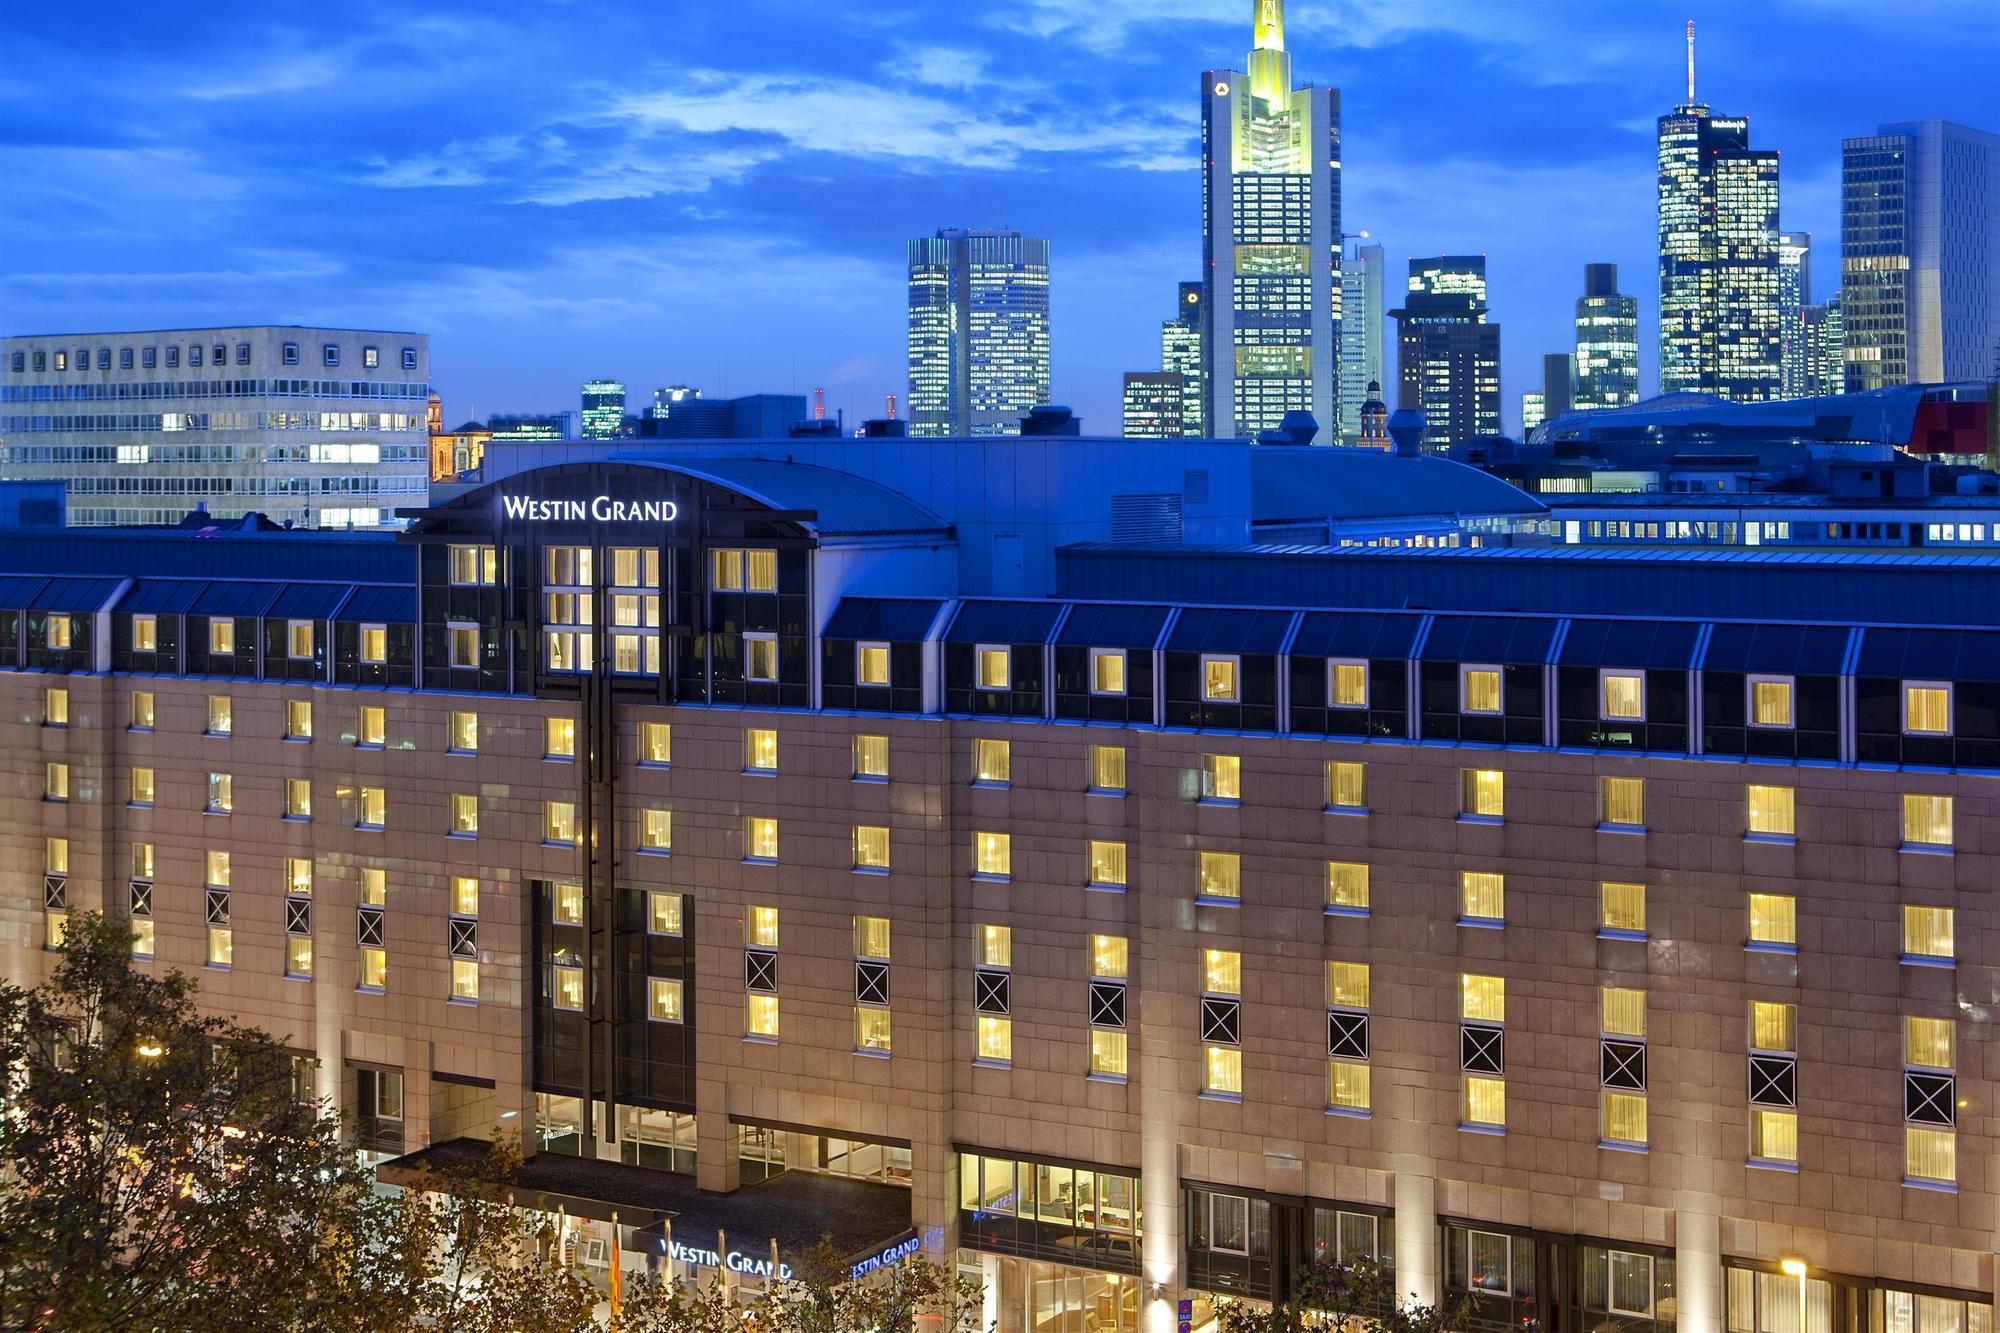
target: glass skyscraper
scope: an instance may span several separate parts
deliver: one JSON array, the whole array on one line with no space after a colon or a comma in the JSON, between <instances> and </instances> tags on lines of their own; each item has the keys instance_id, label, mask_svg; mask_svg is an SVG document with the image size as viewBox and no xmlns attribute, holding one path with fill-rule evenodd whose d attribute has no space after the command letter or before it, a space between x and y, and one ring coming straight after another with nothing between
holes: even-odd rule
<instances>
[{"instance_id":1,"label":"glass skyscraper","mask_svg":"<svg viewBox=\"0 0 2000 1333\"><path fill-rule=\"evenodd\" d=\"M2000 136L1943 121L1883 125L1875 135L1843 140L1841 275L1847 385L1857 391L1902 384L1982 380L2000 373Z\"/></svg>"},{"instance_id":2,"label":"glass skyscraper","mask_svg":"<svg viewBox=\"0 0 2000 1333\"><path fill-rule=\"evenodd\" d=\"M1170 439L1189 435L1182 418L1185 390L1184 378L1178 371L1126 372L1122 382L1123 437L1134 439Z\"/></svg>"},{"instance_id":3,"label":"glass skyscraper","mask_svg":"<svg viewBox=\"0 0 2000 1333\"><path fill-rule=\"evenodd\" d=\"M626 396L625 384L604 378L585 382L581 390L581 432L584 439L611 439L617 437L623 428Z\"/></svg>"},{"instance_id":4,"label":"glass skyscraper","mask_svg":"<svg viewBox=\"0 0 2000 1333\"><path fill-rule=\"evenodd\" d=\"M1343 292L1339 344L1339 441L1344 444L1357 443L1361 437L1361 409L1368 396L1367 385L1386 379L1384 368L1385 265L1384 248L1379 244L1358 245L1344 257L1341 278Z\"/></svg>"},{"instance_id":5,"label":"glass skyscraper","mask_svg":"<svg viewBox=\"0 0 2000 1333\"><path fill-rule=\"evenodd\" d=\"M1048 242L1012 230L947 228L908 243L908 342L910 435L932 437L1019 434L1021 417L1049 399L1050 366Z\"/></svg>"},{"instance_id":6,"label":"glass skyscraper","mask_svg":"<svg viewBox=\"0 0 2000 1333\"><path fill-rule=\"evenodd\" d=\"M1778 237L1780 326L1781 330L1781 397L1795 398L1807 395L1806 385L1810 377L1803 330L1803 307L1811 303L1811 234L1804 232L1781 232Z\"/></svg>"},{"instance_id":7,"label":"glass skyscraper","mask_svg":"<svg viewBox=\"0 0 2000 1333\"><path fill-rule=\"evenodd\" d=\"M1423 442L1426 448L1440 449L1479 435L1498 435L1501 429L1499 368L1500 326L1487 322L1485 256L1471 255L1409 260L1408 289L1402 307L1390 312L1398 327L1398 408L1420 410L1424 417Z\"/></svg>"},{"instance_id":8,"label":"glass skyscraper","mask_svg":"<svg viewBox=\"0 0 2000 1333\"><path fill-rule=\"evenodd\" d=\"M1176 313L1163 323L1161 333L1161 371L1181 375L1183 402L1180 417L1183 434L1192 438L1209 434L1204 417L1206 395L1203 389L1202 331L1203 325L1203 284L1198 281L1179 283Z\"/></svg>"},{"instance_id":9,"label":"glass skyscraper","mask_svg":"<svg viewBox=\"0 0 2000 1333\"><path fill-rule=\"evenodd\" d=\"M1801 321L1805 350L1807 377L1804 393L1808 396L1838 394L1846 391L1846 372L1844 358L1844 325L1842 297L1836 292L1827 302L1807 305L1803 308Z\"/></svg>"},{"instance_id":10,"label":"glass skyscraper","mask_svg":"<svg viewBox=\"0 0 2000 1333\"><path fill-rule=\"evenodd\" d=\"M1625 406L1639 402L1637 298L1618 292L1616 264L1594 263L1585 265L1585 294L1576 302L1573 411Z\"/></svg>"},{"instance_id":11,"label":"glass skyscraper","mask_svg":"<svg viewBox=\"0 0 2000 1333\"><path fill-rule=\"evenodd\" d=\"M1277 426L1286 411L1309 410L1324 429L1339 421L1338 345L1342 321L1340 93L1336 89L1293 88L1281 0L1256 0L1249 73L1211 69L1202 81L1204 314L1203 343L1207 427L1218 436L1251 436Z\"/></svg>"},{"instance_id":12,"label":"glass skyscraper","mask_svg":"<svg viewBox=\"0 0 2000 1333\"><path fill-rule=\"evenodd\" d=\"M1779 312L1778 233L1779 190L1778 153L1750 149L1747 117L1717 117L1693 94L1693 26L1689 24L1688 100L1658 120L1658 228L1660 299L1660 375L1662 392L1698 391L1741 402L1776 398L1781 388L1782 335Z\"/></svg>"}]
</instances>

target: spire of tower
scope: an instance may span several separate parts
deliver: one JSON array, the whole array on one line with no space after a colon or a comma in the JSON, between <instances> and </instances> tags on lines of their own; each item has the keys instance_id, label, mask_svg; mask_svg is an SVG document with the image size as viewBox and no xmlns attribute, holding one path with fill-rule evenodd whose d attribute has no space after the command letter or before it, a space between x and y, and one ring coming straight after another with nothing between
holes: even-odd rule
<instances>
[{"instance_id":1,"label":"spire of tower","mask_svg":"<svg viewBox=\"0 0 2000 1333\"><path fill-rule=\"evenodd\" d=\"M1281 51L1285 49L1284 34L1283 0L1254 0L1253 27L1253 50L1266 50Z\"/></svg>"},{"instance_id":2,"label":"spire of tower","mask_svg":"<svg viewBox=\"0 0 2000 1333\"><path fill-rule=\"evenodd\" d=\"M1693 19L1689 19L1686 24L1687 66L1687 105L1691 106L1695 105L1695 23Z\"/></svg>"},{"instance_id":3,"label":"spire of tower","mask_svg":"<svg viewBox=\"0 0 2000 1333\"><path fill-rule=\"evenodd\" d=\"M1282 109L1291 92L1290 57L1284 46L1283 0L1254 0L1253 17L1253 44L1248 69L1253 97L1262 99L1274 110Z\"/></svg>"}]
</instances>

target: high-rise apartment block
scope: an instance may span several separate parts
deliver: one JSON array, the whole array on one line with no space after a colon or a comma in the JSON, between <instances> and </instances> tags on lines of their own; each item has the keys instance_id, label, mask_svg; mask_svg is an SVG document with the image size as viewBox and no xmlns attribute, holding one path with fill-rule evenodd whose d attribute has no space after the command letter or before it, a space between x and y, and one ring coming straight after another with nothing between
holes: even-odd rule
<instances>
[{"instance_id":1,"label":"high-rise apartment block","mask_svg":"<svg viewBox=\"0 0 2000 1333\"><path fill-rule=\"evenodd\" d=\"M1639 402L1637 298L1619 293L1616 264L1592 263L1585 266L1584 295L1576 302L1573 410L1583 410L1626 406Z\"/></svg>"},{"instance_id":2,"label":"high-rise apartment block","mask_svg":"<svg viewBox=\"0 0 2000 1333\"><path fill-rule=\"evenodd\" d=\"M1804 232L1780 232L1778 240L1779 282L1779 311L1781 335L1781 398L1804 397L1809 375L1803 327L1803 307L1811 302L1811 234Z\"/></svg>"},{"instance_id":3,"label":"high-rise apartment block","mask_svg":"<svg viewBox=\"0 0 2000 1333\"><path fill-rule=\"evenodd\" d=\"M1210 433L1205 417L1207 395L1204 390L1204 359L1202 351L1203 309L1203 284L1197 281L1179 283L1176 311L1173 317L1163 322L1161 332L1161 370L1181 375L1184 399L1180 416L1183 433L1188 436L1204 436Z\"/></svg>"},{"instance_id":4,"label":"high-rise apartment block","mask_svg":"<svg viewBox=\"0 0 2000 1333\"><path fill-rule=\"evenodd\" d=\"M1213 435L1252 437L1278 426L1286 411L1308 410L1325 430L1338 422L1338 351L1342 322L1340 93L1335 89L1294 86L1284 36L1283 0L1256 0L1249 73L1212 69L1202 76L1204 332L1206 423Z\"/></svg>"},{"instance_id":5,"label":"high-rise apartment block","mask_svg":"<svg viewBox=\"0 0 2000 1333\"><path fill-rule=\"evenodd\" d=\"M1662 392L1700 391L1740 402L1772 398L1780 393L1782 352L1778 260L1779 163L1776 151L1750 149L1748 118L1716 116L1694 93L1693 23L1688 24L1688 82L1686 102L1658 119L1658 237L1660 293L1660 375Z\"/></svg>"},{"instance_id":6,"label":"high-rise apartment block","mask_svg":"<svg viewBox=\"0 0 2000 1333\"><path fill-rule=\"evenodd\" d=\"M1339 443L1358 443L1361 437L1361 409L1368 396L1368 385L1386 380L1384 355L1386 263L1382 244L1357 244L1344 256L1341 277L1343 292L1339 343L1340 357Z\"/></svg>"},{"instance_id":7,"label":"high-rise apartment block","mask_svg":"<svg viewBox=\"0 0 2000 1333\"><path fill-rule=\"evenodd\" d=\"M1424 415L1423 444L1434 450L1478 436L1500 434L1500 326L1487 321L1485 256L1462 255L1410 260L1407 290L1402 307L1389 312L1396 322L1398 339L1398 408L1420 410Z\"/></svg>"},{"instance_id":8,"label":"high-rise apartment block","mask_svg":"<svg viewBox=\"0 0 2000 1333\"><path fill-rule=\"evenodd\" d=\"M1984 380L2000 374L2000 136L1941 120L1882 125L1874 135L1843 140L1841 273L1847 384L1858 391L1899 384Z\"/></svg>"},{"instance_id":9,"label":"high-rise apartment block","mask_svg":"<svg viewBox=\"0 0 2000 1333\"><path fill-rule=\"evenodd\" d=\"M584 383L581 392L581 417L583 438L593 440L613 439L621 434L624 428L626 389L622 382L606 379L596 379Z\"/></svg>"},{"instance_id":10,"label":"high-rise apartment block","mask_svg":"<svg viewBox=\"0 0 2000 1333\"><path fill-rule=\"evenodd\" d=\"M430 468L428 337L422 334L279 326L236 327L43 335L0 338L0 479L57 479L67 484L69 522L78 525L135 525L177 522L198 503L220 518L254 511L303 527L370 527L395 523L395 509L417 503L426 492Z\"/></svg>"},{"instance_id":11,"label":"high-rise apartment block","mask_svg":"<svg viewBox=\"0 0 2000 1333\"><path fill-rule=\"evenodd\" d=\"M1018 435L1021 420L1032 408L1048 403L1050 385L1049 243L1008 229L945 229L930 237L912 239L907 246L908 310L909 432L917 436Z\"/></svg>"}]
</instances>

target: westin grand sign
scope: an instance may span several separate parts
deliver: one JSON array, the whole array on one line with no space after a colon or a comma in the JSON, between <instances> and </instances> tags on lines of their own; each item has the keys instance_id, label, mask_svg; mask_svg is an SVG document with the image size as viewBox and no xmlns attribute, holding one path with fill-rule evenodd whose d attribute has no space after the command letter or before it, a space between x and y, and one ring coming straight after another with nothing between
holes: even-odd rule
<instances>
[{"instance_id":1,"label":"westin grand sign","mask_svg":"<svg viewBox=\"0 0 2000 1333\"><path fill-rule=\"evenodd\" d=\"M664 523L678 519L678 505L670 500L626 500L602 494L589 500L541 499L530 496L501 494L498 498L504 519L531 522L571 522Z\"/></svg>"}]
</instances>

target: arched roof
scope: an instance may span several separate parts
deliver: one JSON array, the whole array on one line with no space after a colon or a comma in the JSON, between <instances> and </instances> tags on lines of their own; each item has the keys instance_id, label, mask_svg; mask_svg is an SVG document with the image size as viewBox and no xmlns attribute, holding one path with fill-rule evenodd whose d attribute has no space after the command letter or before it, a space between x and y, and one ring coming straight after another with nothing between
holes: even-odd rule
<instances>
[{"instance_id":1,"label":"arched roof","mask_svg":"<svg viewBox=\"0 0 2000 1333\"><path fill-rule=\"evenodd\" d=\"M1518 487L1481 470L1438 456L1408 456L1350 447L1293 447L1264 445L1250 450L1253 513L1256 523L1384 518L1424 515L1463 516L1544 512L1545 506Z\"/></svg>"}]
</instances>

